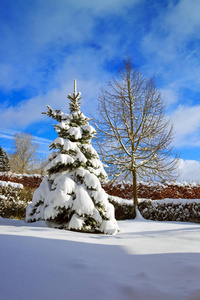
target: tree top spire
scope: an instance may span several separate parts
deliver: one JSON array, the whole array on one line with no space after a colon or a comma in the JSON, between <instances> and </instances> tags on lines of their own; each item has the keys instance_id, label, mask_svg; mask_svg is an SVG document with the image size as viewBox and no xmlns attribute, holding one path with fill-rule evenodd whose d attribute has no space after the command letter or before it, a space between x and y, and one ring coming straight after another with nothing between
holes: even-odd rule
<instances>
[{"instance_id":1,"label":"tree top spire","mask_svg":"<svg viewBox=\"0 0 200 300\"><path fill-rule=\"evenodd\" d=\"M70 99L69 107L70 105L70 113L71 113L75 112L80 111L80 102L81 96L80 98L81 93L79 91L77 94L76 80L74 80L74 90L73 97L69 92L68 97L69 101Z\"/></svg>"},{"instance_id":2,"label":"tree top spire","mask_svg":"<svg viewBox=\"0 0 200 300\"><path fill-rule=\"evenodd\" d=\"M76 84L76 78L74 81L74 95L76 96L77 95Z\"/></svg>"}]
</instances>

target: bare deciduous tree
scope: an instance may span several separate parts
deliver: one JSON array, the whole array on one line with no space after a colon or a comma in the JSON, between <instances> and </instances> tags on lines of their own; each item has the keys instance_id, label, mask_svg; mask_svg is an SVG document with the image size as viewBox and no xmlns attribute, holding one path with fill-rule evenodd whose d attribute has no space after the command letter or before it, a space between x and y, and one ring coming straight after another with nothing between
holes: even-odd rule
<instances>
[{"instance_id":1,"label":"bare deciduous tree","mask_svg":"<svg viewBox=\"0 0 200 300\"><path fill-rule=\"evenodd\" d=\"M171 158L172 152L171 143L173 139L173 128L169 121L165 116L165 108L164 101L159 91L157 90L154 79L149 80L142 76L135 68L131 60L128 57L124 62L123 67L119 72L119 79L113 79L109 81L107 89L102 89L99 98L99 104L98 111L100 116L97 127L98 135L100 138L99 148L104 162L110 166L110 172L114 178L123 178L132 177L133 185L133 193L134 205L137 211L138 206L137 185L137 178L151 178L157 176L161 178L170 176L171 172L177 167L177 158Z\"/></svg>"},{"instance_id":2,"label":"bare deciduous tree","mask_svg":"<svg viewBox=\"0 0 200 300\"><path fill-rule=\"evenodd\" d=\"M13 153L10 154L10 166L12 171L19 173L29 172L33 169L36 162L36 152L38 148L38 145L33 142L33 138L31 134L21 132L23 133L17 133L14 135L14 139L13 141L14 145L13 149Z\"/></svg>"},{"instance_id":3,"label":"bare deciduous tree","mask_svg":"<svg viewBox=\"0 0 200 300\"><path fill-rule=\"evenodd\" d=\"M42 157L38 157L37 162L35 166L35 171L33 172L41 175L44 176L46 172L46 168L48 161Z\"/></svg>"}]
</instances>

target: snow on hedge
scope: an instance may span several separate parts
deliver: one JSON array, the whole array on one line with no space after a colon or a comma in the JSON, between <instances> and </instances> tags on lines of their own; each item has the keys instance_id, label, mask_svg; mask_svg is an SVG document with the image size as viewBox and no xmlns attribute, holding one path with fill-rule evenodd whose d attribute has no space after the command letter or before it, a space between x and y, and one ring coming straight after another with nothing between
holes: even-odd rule
<instances>
[{"instance_id":1,"label":"snow on hedge","mask_svg":"<svg viewBox=\"0 0 200 300\"><path fill-rule=\"evenodd\" d=\"M8 181L0 181L0 187L5 187L10 186L14 188L16 188L23 189L23 185L21 184Z\"/></svg>"},{"instance_id":2,"label":"snow on hedge","mask_svg":"<svg viewBox=\"0 0 200 300\"><path fill-rule=\"evenodd\" d=\"M174 181L166 181L162 183L163 182L153 181L138 181L138 185L140 185L140 184L144 186L151 187L163 188L167 186L171 186L186 187L196 187L200 186L200 183L198 182L190 182L182 181L184 182ZM132 185L132 182L128 180L124 181L115 181L113 184L113 186L117 186L119 185L122 187L120 188L125 188L126 185Z\"/></svg>"},{"instance_id":3,"label":"snow on hedge","mask_svg":"<svg viewBox=\"0 0 200 300\"><path fill-rule=\"evenodd\" d=\"M27 174L25 173L21 174L15 173L8 171L10 172L0 172L0 176L6 176L10 177L23 178L24 176L27 177L42 177L42 175L38 174Z\"/></svg>"},{"instance_id":4,"label":"snow on hedge","mask_svg":"<svg viewBox=\"0 0 200 300\"><path fill-rule=\"evenodd\" d=\"M183 204L183 205L187 204L196 203L200 204L200 199L175 199L167 198L165 199L159 200L155 200L139 199L139 202L147 201L151 201L151 205L154 206L168 204Z\"/></svg>"},{"instance_id":5,"label":"snow on hedge","mask_svg":"<svg viewBox=\"0 0 200 300\"><path fill-rule=\"evenodd\" d=\"M152 207L153 206L156 206L160 204L164 205L165 204L189 204L194 202L195 203L200 203L200 199L174 199L168 198L160 200L153 200L144 198L140 198L138 199L139 203L144 202L151 202ZM115 202L122 205L133 205L133 200L120 198L121 197L113 196L109 195L109 199L111 202Z\"/></svg>"}]
</instances>

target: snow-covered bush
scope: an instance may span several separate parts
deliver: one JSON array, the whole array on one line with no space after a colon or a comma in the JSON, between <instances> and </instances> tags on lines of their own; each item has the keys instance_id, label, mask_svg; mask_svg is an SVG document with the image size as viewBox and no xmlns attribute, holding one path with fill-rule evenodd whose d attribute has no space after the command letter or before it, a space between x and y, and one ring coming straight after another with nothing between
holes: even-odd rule
<instances>
[{"instance_id":1,"label":"snow-covered bush","mask_svg":"<svg viewBox=\"0 0 200 300\"><path fill-rule=\"evenodd\" d=\"M20 219L22 219L21 220L25 218L26 212L27 203L22 201L17 201L9 200L5 197L0 195L0 216L5 218Z\"/></svg>"},{"instance_id":2,"label":"snow-covered bush","mask_svg":"<svg viewBox=\"0 0 200 300\"><path fill-rule=\"evenodd\" d=\"M58 121L58 125L53 125L59 136L50 144L50 149L53 150L48 157L48 163L46 167L48 175L42 182L40 186L35 192L33 196L32 203L27 207L26 216L26 221L31 222L39 220L46 220L51 221L63 228L74 230L101 232L108 234L115 234L118 230L117 222L114 216L114 207L108 200L108 196L101 186L100 179L106 179L107 175L96 151L92 146L91 141L96 132L93 127L89 125L89 120L80 110L80 93L76 93L76 84L73 96L69 93L70 105L70 114L66 114L59 110L55 110L48 106L47 115Z\"/></svg>"},{"instance_id":3,"label":"snow-covered bush","mask_svg":"<svg viewBox=\"0 0 200 300\"><path fill-rule=\"evenodd\" d=\"M0 181L0 217L11 218L24 219L27 205L28 205L28 201L30 201L31 195L32 193L28 190L24 190L22 185L20 184L9 182Z\"/></svg>"}]
</instances>

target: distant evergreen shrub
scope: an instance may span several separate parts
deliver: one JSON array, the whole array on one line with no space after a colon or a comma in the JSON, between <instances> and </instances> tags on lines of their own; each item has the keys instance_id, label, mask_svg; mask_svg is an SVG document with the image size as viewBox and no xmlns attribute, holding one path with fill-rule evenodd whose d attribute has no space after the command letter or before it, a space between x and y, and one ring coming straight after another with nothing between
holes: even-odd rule
<instances>
[{"instance_id":1,"label":"distant evergreen shrub","mask_svg":"<svg viewBox=\"0 0 200 300\"><path fill-rule=\"evenodd\" d=\"M10 170L10 166L8 157L6 151L2 149L1 145L0 148L0 172L6 172Z\"/></svg>"}]
</instances>

